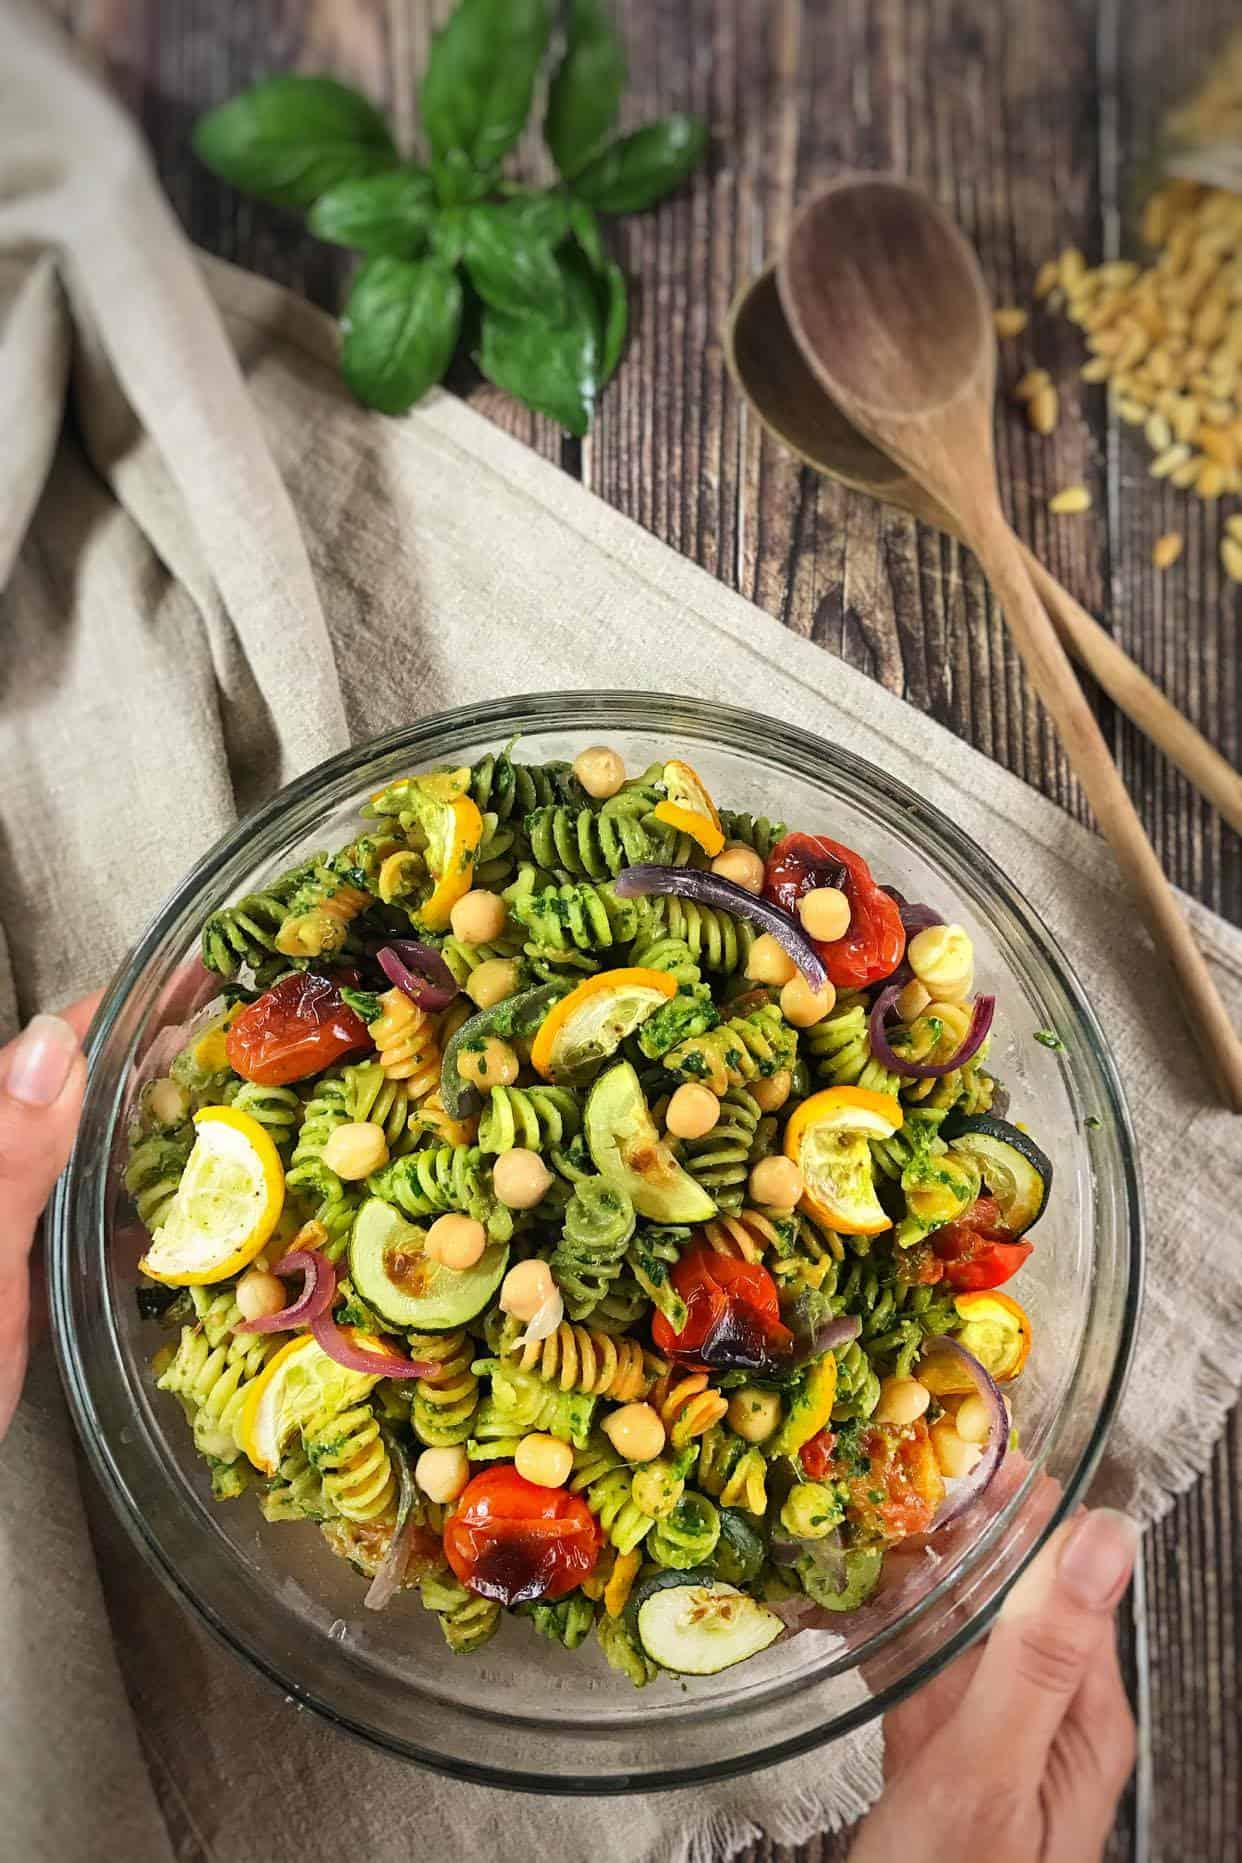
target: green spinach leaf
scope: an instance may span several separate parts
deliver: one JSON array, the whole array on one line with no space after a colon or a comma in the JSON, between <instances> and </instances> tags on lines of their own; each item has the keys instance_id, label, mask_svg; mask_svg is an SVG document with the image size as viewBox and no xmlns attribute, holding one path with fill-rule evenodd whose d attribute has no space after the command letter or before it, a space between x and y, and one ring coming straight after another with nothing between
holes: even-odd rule
<instances>
[{"instance_id":1,"label":"green spinach leaf","mask_svg":"<svg viewBox=\"0 0 1242 1863\"><path fill-rule=\"evenodd\" d=\"M443 376L454 351L461 322L463 298L461 284L455 272L435 259L414 262L390 256L378 256L367 261L356 275L342 321L344 335L342 370L349 387L363 403L389 414L404 412Z\"/></svg>"},{"instance_id":2,"label":"green spinach leaf","mask_svg":"<svg viewBox=\"0 0 1242 1863\"><path fill-rule=\"evenodd\" d=\"M431 176L424 170L408 165L388 172L343 180L316 201L307 219L310 230L320 238L367 253L419 257L426 251L437 210L435 188Z\"/></svg>"},{"instance_id":3,"label":"green spinach leaf","mask_svg":"<svg viewBox=\"0 0 1242 1863\"><path fill-rule=\"evenodd\" d=\"M394 167L399 160L384 119L365 97L332 79L291 74L261 82L198 120L192 141L197 154L214 172L241 190L289 207L306 207L340 182Z\"/></svg>"},{"instance_id":4,"label":"green spinach leaf","mask_svg":"<svg viewBox=\"0 0 1242 1863\"><path fill-rule=\"evenodd\" d=\"M584 263L570 250L560 260L568 310L564 321L556 325L537 315L515 316L484 306L480 345L476 360L486 378L561 424L579 438L588 430L601 383L602 328L595 283Z\"/></svg>"},{"instance_id":5,"label":"green spinach leaf","mask_svg":"<svg viewBox=\"0 0 1242 1863\"><path fill-rule=\"evenodd\" d=\"M633 212L648 207L682 183L700 160L707 144L707 130L699 118L677 114L643 128L609 145L574 178L574 191L599 212L614 214Z\"/></svg>"},{"instance_id":6,"label":"green spinach leaf","mask_svg":"<svg viewBox=\"0 0 1242 1863\"><path fill-rule=\"evenodd\" d=\"M473 287L485 304L496 311L516 316L534 313L553 325L564 321L567 313L566 288L551 244L532 228L520 211L515 214L507 204L474 206L468 213L464 260Z\"/></svg>"},{"instance_id":7,"label":"green spinach leaf","mask_svg":"<svg viewBox=\"0 0 1242 1863\"><path fill-rule=\"evenodd\" d=\"M476 171L492 170L518 139L529 115L536 77L547 47L551 24L548 0L464 0L437 35L419 93L422 125L438 164L453 152L462 152Z\"/></svg>"},{"instance_id":8,"label":"green spinach leaf","mask_svg":"<svg viewBox=\"0 0 1242 1863\"><path fill-rule=\"evenodd\" d=\"M603 0L570 0L564 54L550 84L544 124L544 138L561 174L570 179L587 163L614 126L626 77L626 57Z\"/></svg>"}]
</instances>

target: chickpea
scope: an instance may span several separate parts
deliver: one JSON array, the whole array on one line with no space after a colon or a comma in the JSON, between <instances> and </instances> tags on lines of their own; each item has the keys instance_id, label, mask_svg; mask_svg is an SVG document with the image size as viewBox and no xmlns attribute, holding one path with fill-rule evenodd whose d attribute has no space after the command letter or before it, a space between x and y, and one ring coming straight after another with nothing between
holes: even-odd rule
<instances>
[{"instance_id":1,"label":"chickpea","mask_svg":"<svg viewBox=\"0 0 1242 1863\"><path fill-rule=\"evenodd\" d=\"M493 1168L493 1189L498 1200L511 1209L529 1209L539 1203L546 1194L553 1180L553 1175L537 1152L518 1147L498 1157Z\"/></svg>"},{"instance_id":2,"label":"chickpea","mask_svg":"<svg viewBox=\"0 0 1242 1863\"><path fill-rule=\"evenodd\" d=\"M425 1449L418 1457L414 1470L416 1484L429 1499L438 1503L447 1503L456 1500L464 1490L470 1478L468 1460L464 1447L458 1446Z\"/></svg>"},{"instance_id":3,"label":"chickpea","mask_svg":"<svg viewBox=\"0 0 1242 1863\"><path fill-rule=\"evenodd\" d=\"M362 1180L384 1166L389 1160L389 1150L383 1127L371 1122L349 1122L334 1129L323 1146L322 1162L339 1177L348 1181Z\"/></svg>"},{"instance_id":4,"label":"chickpea","mask_svg":"<svg viewBox=\"0 0 1242 1863\"><path fill-rule=\"evenodd\" d=\"M452 1270L462 1271L473 1267L481 1257L486 1247L486 1232L482 1223L471 1217L458 1213L448 1213L438 1218L431 1226L427 1234L425 1252L430 1259Z\"/></svg>"},{"instance_id":5,"label":"chickpea","mask_svg":"<svg viewBox=\"0 0 1242 1863\"><path fill-rule=\"evenodd\" d=\"M776 987L786 985L797 973L797 966L774 936L765 932L755 940L748 956L745 973L748 978L759 983Z\"/></svg>"},{"instance_id":6,"label":"chickpea","mask_svg":"<svg viewBox=\"0 0 1242 1863\"><path fill-rule=\"evenodd\" d=\"M454 936L466 943L477 945L492 942L504 932L507 916L506 902L496 894L481 888L477 888L468 892L452 906L450 917L451 928Z\"/></svg>"},{"instance_id":7,"label":"chickpea","mask_svg":"<svg viewBox=\"0 0 1242 1863\"><path fill-rule=\"evenodd\" d=\"M969 1473L980 1459L982 1451L976 1444L965 1441L958 1433L953 1419L945 1415L930 1426L929 1434L938 1467L942 1475L950 1479L959 1478Z\"/></svg>"},{"instance_id":8,"label":"chickpea","mask_svg":"<svg viewBox=\"0 0 1242 1863\"><path fill-rule=\"evenodd\" d=\"M251 1268L238 1279L235 1290L236 1303L244 1319L249 1320L267 1317L280 1311L290 1303L290 1292L278 1276L259 1268Z\"/></svg>"},{"instance_id":9,"label":"chickpea","mask_svg":"<svg viewBox=\"0 0 1242 1863\"><path fill-rule=\"evenodd\" d=\"M729 844L711 861L711 871L758 895L762 891L765 877L764 863L754 849L738 844Z\"/></svg>"},{"instance_id":10,"label":"chickpea","mask_svg":"<svg viewBox=\"0 0 1242 1863\"><path fill-rule=\"evenodd\" d=\"M944 1001L960 1001L969 991L973 981L973 945L967 932L960 925L938 925L926 928L910 940L906 955L915 976L929 991L932 997Z\"/></svg>"},{"instance_id":11,"label":"chickpea","mask_svg":"<svg viewBox=\"0 0 1242 1863\"><path fill-rule=\"evenodd\" d=\"M781 1422L782 1406L778 1393L753 1386L743 1386L734 1392L729 1401L727 1419L734 1432L748 1442L758 1443L768 1440Z\"/></svg>"},{"instance_id":12,"label":"chickpea","mask_svg":"<svg viewBox=\"0 0 1242 1863\"><path fill-rule=\"evenodd\" d=\"M583 750L573 762L572 772L588 795L597 800L607 799L618 792L625 780L625 765L619 753L605 746L594 746Z\"/></svg>"},{"instance_id":13,"label":"chickpea","mask_svg":"<svg viewBox=\"0 0 1242 1863\"><path fill-rule=\"evenodd\" d=\"M171 1078L161 1077L152 1082L147 1095L147 1109L152 1119L161 1125L174 1126L180 1124L188 1115L190 1103L189 1097L184 1088Z\"/></svg>"},{"instance_id":14,"label":"chickpea","mask_svg":"<svg viewBox=\"0 0 1242 1863\"><path fill-rule=\"evenodd\" d=\"M623 1405L604 1418L601 1428L619 1454L628 1462L648 1462L660 1454L665 1444L665 1428L656 1410L646 1403L634 1402Z\"/></svg>"},{"instance_id":15,"label":"chickpea","mask_svg":"<svg viewBox=\"0 0 1242 1863\"><path fill-rule=\"evenodd\" d=\"M876 1422L905 1426L912 1423L925 1414L929 1406L931 1394L927 1387L914 1378L889 1377L883 1380L880 1387L880 1395L873 1417Z\"/></svg>"},{"instance_id":16,"label":"chickpea","mask_svg":"<svg viewBox=\"0 0 1242 1863\"><path fill-rule=\"evenodd\" d=\"M821 990L813 990L801 974L795 976L781 989L780 1004L782 1013L787 1021L797 1028L809 1028L822 1021L835 1006L836 992L832 983L827 980Z\"/></svg>"},{"instance_id":17,"label":"chickpea","mask_svg":"<svg viewBox=\"0 0 1242 1863\"><path fill-rule=\"evenodd\" d=\"M665 1118L666 1128L675 1138L694 1139L704 1136L716 1126L720 1117L720 1101L710 1089L699 1084L687 1083L677 1088L669 1100Z\"/></svg>"},{"instance_id":18,"label":"chickpea","mask_svg":"<svg viewBox=\"0 0 1242 1863\"><path fill-rule=\"evenodd\" d=\"M511 1045L496 1037L488 1036L479 1048L467 1048L458 1056L458 1072L472 1084L484 1090L496 1085L512 1085L517 1081L520 1069L518 1057Z\"/></svg>"},{"instance_id":19,"label":"chickpea","mask_svg":"<svg viewBox=\"0 0 1242 1863\"><path fill-rule=\"evenodd\" d=\"M965 1442L982 1445L987 1441L991 1427L991 1413L988 1406L979 1394L975 1393L964 1398L957 1410L954 1422L957 1433Z\"/></svg>"},{"instance_id":20,"label":"chickpea","mask_svg":"<svg viewBox=\"0 0 1242 1863\"><path fill-rule=\"evenodd\" d=\"M494 958L485 960L474 969L464 987L466 993L479 1008L489 1008L516 992L521 979L521 967L514 959Z\"/></svg>"},{"instance_id":21,"label":"chickpea","mask_svg":"<svg viewBox=\"0 0 1242 1863\"><path fill-rule=\"evenodd\" d=\"M895 1000L894 1006L898 1015L902 1021L908 1024L912 1022L925 1010L932 1000L931 995L925 986L916 978L912 978L900 991Z\"/></svg>"},{"instance_id":22,"label":"chickpea","mask_svg":"<svg viewBox=\"0 0 1242 1863\"><path fill-rule=\"evenodd\" d=\"M529 1322L556 1290L555 1283L546 1262L533 1258L516 1265L508 1271L502 1284L499 1300L501 1310L524 1322Z\"/></svg>"},{"instance_id":23,"label":"chickpea","mask_svg":"<svg viewBox=\"0 0 1242 1863\"><path fill-rule=\"evenodd\" d=\"M834 942L845 935L851 923L851 908L847 896L838 888L829 886L813 888L802 896L797 905L797 912L803 928L810 937L822 942Z\"/></svg>"},{"instance_id":24,"label":"chickpea","mask_svg":"<svg viewBox=\"0 0 1242 1863\"><path fill-rule=\"evenodd\" d=\"M761 1077L749 1083L748 1090L764 1114L778 1112L786 1103L792 1090L792 1075L789 1069L779 1069L767 1078Z\"/></svg>"},{"instance_id":25,"label":"chickpea","mask_svg":"<svg viewBox=\"0 0 1242 1863\"><path fill-rule=\"evenodd\" d=\"M792 1160L782 1156L772 1156L759 1161L750 1172L749 1181L750 1196L758 1205L782 1209L793 1209L801 1198L804 1186L801 1170Z\"/></svg>"},{"instance_id":26,"label":"chickpea","mask_svg":"<svg viewBox=\"0 0 1242 1863\"><path fill-rule=\"evenodd\" d=\"M519 1475L541 1487L554 1488L562 1486L571 1472L573 1464L573 1453L569 1444L549 1434L536 1432L525 1435L518 1444L514 1457L514 1465Z\"/></svg>"},{"instance_id":27,"label":"chickpea","mask_svg":"<svg viewBox=\"0 0 1242 1863\"><path fill-rule=\"evenodd\" d=\"M819 1482L808 1481L797 1484L790 1491L781 1509L780 1524L792 1538L806 1540L825 1538L843 1518L843 1504L829 1487Z\"/></svg>"}]
</instances>

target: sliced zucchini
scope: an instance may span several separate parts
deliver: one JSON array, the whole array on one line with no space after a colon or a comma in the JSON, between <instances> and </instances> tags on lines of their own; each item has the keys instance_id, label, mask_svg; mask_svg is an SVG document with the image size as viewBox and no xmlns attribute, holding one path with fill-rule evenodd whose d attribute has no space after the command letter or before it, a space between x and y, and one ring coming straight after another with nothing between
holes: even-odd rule
<instances>
[{"instance_id":1,"label":"sliced zucchini","mask_svg":"<svg viewBox=\"0 0 1242 1863\"><path fill-rule=\"evenodd\" d=\"M872 1592L879 1580L884 1560L883 1549L876 1547L852 1549L845 1552L841 1560L829 1562L819 1557L812 1546L793 1563L806 1595L817 1604L831 1611L846 1612L858 1608Z\"/></svg>"},{"instance_id":2,"label":"sliced zucchini","mask_svg":"<svg viewBox=\"0 0 1242 1863\"><path fill-rule=\"evenodd\" d=\"M630 1610L640 1643L650 1659L670 1672L688 1675L714 1675L768 1648L785 1627L779 1616L733 1585L716 1580L711 1573L700 1567L692 1572L664 1572L637 1586Z\"/></svg>"},{"instance_id":3,"label":"sliced zucchini","mask_svg":"<svg viewBox=\"0 0 1242 1863\"><path fill-rule=\"evenodd\" d=\"M714 1199L679 1165L668 1144L660 1138L641 1089L637 1073L628 1062L620 1062L603 1073L588 1093L584 1116L585 1137L596 1169L615 1187L626 1191L638 1213L653 1223L667 1225L695 1224L709 1220L717 1213Z\"/></svg>"},{"instance_id":4,"label":"sliced zucchini","mask_svg":"<svg viewBox=\"0 0 1242 1863\"><path fill-rule=\"evenodd\" d=\"M955 1152L965 1155L978 1169L984 1184L999 1205L1007 1234L1015 1240L1031 1227L1043 1213L1051 1188L1054 1169L1050 1159L1027 1135L1009 1122L986 1113L967 1117L945 1125L944 1132Z\"/></svg>"},{"instance_id":5,"label":"sliced zucchini","mask_svg":"<svg viewBox=\"0 0 1242 1863\"><path fill-rule=\"evenodd\" d=\"M424 1231L404 1220L392 1206L375 1197L365 1202L357 1216L349 1249L350 1281L359 1298L394 1328L433 1332L453 1330L471 1320L486 1306L505 1275L509 1253L507 1243L491 1242L473 1268L454 1270L428 1258L423 1251Z\"/></svg>"}]
</instances>

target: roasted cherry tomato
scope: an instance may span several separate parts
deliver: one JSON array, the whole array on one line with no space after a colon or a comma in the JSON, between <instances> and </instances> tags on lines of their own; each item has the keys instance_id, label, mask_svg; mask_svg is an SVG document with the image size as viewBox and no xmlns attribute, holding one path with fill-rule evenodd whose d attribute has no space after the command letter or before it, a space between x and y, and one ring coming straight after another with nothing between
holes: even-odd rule
<instances>
[{"instance_id":1,"label":"roasted cherry tomato","mask_svg":"<svg viewBox=\"0 0 1242 1863\"><path fill-rule=\"evenodd\" d=\"M349 1054L371 1045L365 1022L342 1001L335 981L313 973L290 973L243 1011L229 1028L225 1044L229 1065L244 1078L261 1085L281 1086L313 1076Z\"/></svg>"},{"instance_id":2,"label":"roasted cherry tomato","mask_svg":"<svg viewBox=\"0 0 1242 1863\"><path fill-rule=\"evenodd\" d=\"M678 1333L661 1312L654 1315L651 1333L656 1349L682 1361L714 1369L758 1369L789 1356L794 1336L780 1320L777 1286L771 1275L761 1265L719 1255L708 1243L699 1243L686 1250L673 1270L672 1283L688 1308L687 1324Z\"/></svg>"},{"instance_id":3,"label":"roasted cherry tomato","mask_svg":"<svg viewBox=\"0 0 1242 1863\"><path fill-rule=\"evenodd\" d=\"M830 942L811 940L836 988L863 988L892 974L905 954L906 938L897 904L874 881L867 863L855 851L826 837L792 833L777 843L769 855L764 893L769 900L796 916L797 901L811 889L828 885L841 887L851 907L851 924L843 937Z\"/></svg>"},{"instance_id":4,"label":"roasted cherry tomato","mask_svg":"<svg viewBox=\"0 0 1242 1863\"><path fill-rule=\"evenodd\" d=\"M998 1203L991 1196L982 1196L957 1220L933 1232L930 1242L937 1259L944 1264L944 1284L959 1292L988 1290L1000 1286L1014 1275L1034 1250L1030 1242L1009 1240L1005 1232Z\"/></svg>"},{"instance_id":5,"label":"roasted cherry tomato","mask_svg":"<svg viewBox=\"0 0 1242 1863\"><path fill-rule=\"evenodd\" d=\"M471 1590L509 1606L532 1599L558 1599L582 1583L592 1572L603 1542L600 1530L585 1501L561 1488L546 1488L526 1480L510 1465L491 1467L471 1480L444 1527L444 1553L456 1577Z\"/></svg>"},{"instance_id":6,"label":"roasted cherry tomato","mask_svg":"<svg viewBox=\"0 0 1242 1863\"><path fill-rule=\"evenodd\" d=\"M800 1459L803 1470L809 1480L820 1481L830 1472L837 1437L832 1431L824 1429L812 1436L801 1448Z\"/></svg>"},{"instance_id":7,"label":"roasted cherry tomato","mask_svg":"<svg viewBox=\"0 0 1242 1863\"><path fill-rule=\"evenodd\" d=\"M920 1419L910 1425L871 1425L861 1434L855 1455L840 1458L829 1467L830 1478L845 1482L850 1492L845 1511L857 1534L864 1540L879 1539L889 1542L927 1531L945 1493L944 1483L937 1464L925 1421Z\"/></svg>"},{"instance_id":8,"label":"roasted cherry tomato","mask_svg":"<svg viewBox=\"0 0 1242 1863\"><path fill-rule=\"evenodd\" d=\"M945 1264L937 1256L930 1240L925 1239L897 1252L898 1257L895 1267L895 1278L901 1286L928 1286L938 1284L944 1278Z\"/></svg>"}]
</instances>

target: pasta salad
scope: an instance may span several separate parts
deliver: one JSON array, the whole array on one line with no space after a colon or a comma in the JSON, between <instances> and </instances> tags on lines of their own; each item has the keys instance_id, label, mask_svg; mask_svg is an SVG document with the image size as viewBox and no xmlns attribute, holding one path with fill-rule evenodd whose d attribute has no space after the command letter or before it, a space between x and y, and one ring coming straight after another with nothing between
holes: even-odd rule
<instances>
[{"instance_id":1,"label":"pasta salad","mask_svg":"<svg viewBox=\"0 0 1242 1863\"><path fill-rule=\"evenodd\" d=\"M569 763L523 764L506 751L392 783L365 807L363 832L211 916L201 954L221 987L135 1108L125 1183L148 1237L138 1304L169 1332L151 1367L160 1389L180 1401L219 1501L253 1492L267 1521L307 1521L367 1579L366 1606L432 1610L452 1650L476 1651L509 1612L571 1650L590 1638L639 1687L661 1674L714 1675L794 1629L838 1625L877 1589L889 1550L959 1520L996 1474L1011 1435L1006 1395L1032 1344L1028 1315L1004 1287L1030 1254L1053 1174L985 1066L995 998L975 992L970 934L874 877L864 854L821 833L723 809L679 756L630 774L615 751L596 745Z\"/></svg>"}]
</instances>

